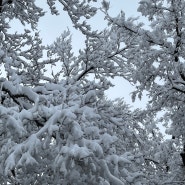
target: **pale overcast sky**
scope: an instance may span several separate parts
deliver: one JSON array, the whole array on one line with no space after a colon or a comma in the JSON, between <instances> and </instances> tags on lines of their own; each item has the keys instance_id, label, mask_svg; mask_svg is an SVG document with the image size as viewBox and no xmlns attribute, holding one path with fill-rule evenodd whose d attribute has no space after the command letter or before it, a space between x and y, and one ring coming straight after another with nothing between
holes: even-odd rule
<instances>
[{"instance_id":1,"label":"pale overcast sky","mask_svg":"<svg viewBox=\"0 0 185 185\"><path fill-rule=\"evenodd\" d=\"M60 9L61 7L61 15L59 16L51 16L49 12L46 17L45 15L41 20L39 24L39 29L40 29L43 36L43 39L44 43L51 43L56 37L60 35L62 31L68 27L71 29L72 24L66 12L62 11L62 9L63 7L59 4L58 8ZM116 16L122 10L125 12L127 17L132 16L138 16L137 10L138 4L138 0L110 0L110 11L109 11L111 15L115 15ZM94 26L91 26L96 29L100 29L106 26L104 19L103 20L104 17L99 14L93 19L92 24L94 21ZM82 38L77 37L76 39L75 34L74 32L74 37L73 39L75 43L79 43L78 41L80 40L77 40ZM38 3L41 6L46 5L41 1L39 0ZM47 12L48 11L48 7L46 6L44 6L44 8Z\"/></svg>"}]
</instances>

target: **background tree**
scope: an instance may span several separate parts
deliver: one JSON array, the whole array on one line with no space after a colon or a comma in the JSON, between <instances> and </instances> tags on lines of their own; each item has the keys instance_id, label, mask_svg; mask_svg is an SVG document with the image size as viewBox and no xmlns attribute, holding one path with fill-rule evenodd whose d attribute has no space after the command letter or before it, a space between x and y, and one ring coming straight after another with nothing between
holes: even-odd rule
<instances>
[{"instance_id":1,"label":"background tree","mask_svg":"<svg viewBox=\"0 0 185 185\"><path fill-rule=\"evenodd\" d=\"M185 60L184 51L184 37L185 39L184 31L185 1L181 0L177 1L173 0L164 1L158 0L141 0L138 10L142 15L147 17L149 22L149 28L145 29L141 23L136 23L135 19L126 19L124 14L122 11L117 17L113 18L109 16L108 11L104 10L111 29L116 32L118 39L124 39L124 43L127 48L124 52L125 60L121 60L124 64L121 65L126 65L125 77L132 83L136 85L137 89L133 94L133 101L137 95L140 99L142 97L143 91L147 90L150 101L146 111L150 115L154 115L163 109L166 113L161 120L165 122L166 133L172 135L174 140L175 146L174 152L167 153L162 150L163 156L167 154L168 162L168 166L171 166L171 170L170 174L173 174L168 181L164 181L163 184L170 184L173 182L177 184L184 182L184 175L182 170L183 160L179 160L180 158L179 152L183 150L184 142L184 103L185 83L184 58ZM176 161L172 164L171 160L175 160Z\"/></svg>"}]
</instances>

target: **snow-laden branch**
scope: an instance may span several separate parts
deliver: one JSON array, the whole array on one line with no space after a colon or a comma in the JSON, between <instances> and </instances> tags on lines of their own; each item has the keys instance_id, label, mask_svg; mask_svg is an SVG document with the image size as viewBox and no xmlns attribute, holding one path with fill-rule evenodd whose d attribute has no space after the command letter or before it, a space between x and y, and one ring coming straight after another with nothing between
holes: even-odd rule
<instances>
[{"instance_id":1,"label":"snow-laden branch","mask_svg":"<svg viewBox=\"0 0 185 185\"><path fill-rule=\"evenodd\" d=\"M32 103L36 103L39 99L39 97L36 93L31 90L32 89L28 87L24 87L20 85L18 85L14 86L10 81L4 81L2 85L2 90L6 91L11 97L17 98L22 97L26 98L32 102Z\"/></svg>"}]
</instances>

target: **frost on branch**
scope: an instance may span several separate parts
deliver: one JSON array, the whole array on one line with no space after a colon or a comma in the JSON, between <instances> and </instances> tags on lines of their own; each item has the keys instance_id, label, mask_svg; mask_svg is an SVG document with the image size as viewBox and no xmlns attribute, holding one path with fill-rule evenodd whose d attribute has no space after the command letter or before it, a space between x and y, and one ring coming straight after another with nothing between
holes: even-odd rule
<instances>
[{"instance_id":1,"label":"frost on branch","mask_svg":"<svg viewBox=\"0 0 185 185\"><path fill-rule=\"evenodd\" d=\"M184 104L185 98L184 64L185 60L184 50L185 26L185 0L177 1L171 0L167 1L155 0L140 0L138 11L147 18L148 22L145 28L142 23L137 22L132 18L126 19L122 11L117 17L111 17L108 12L104 10L110 28L117 33L120 37L127 48L124 52L125 61L122 60L125 65L125 72L124 74L128 80L136 86L136 89L133 94L133 101L136 97L141 98L143 92L147 92L148 96L150 100L145 114L149 116L155 116L164 111L164 116L158 121L167 128L166 133L173 136L174 140L167 140L158 144L157 146L153 145L156 149L155 160L151 162L151 158L146 160L156 166L161 165L161 169L166 165L166 170L162 171L162 175L155 179L153 179L156 184L168 184L184 184L184 173L183 158L181 158L180 153L182 152L185 141L185 128L184 124L185 116L184 117L185 108ZM155 135L152 131L151 129L151 134Z\"/></svg>"},{"instance_id":2,"label":"frost on branch","mask_svg":"<svg viewBox=\"0 0 185 185\"><path fill-rule=\"evenodd\" d=\"M42 87L43 94L37 97L45 96L44 101L51 103L43 105L42 98L37 102L31 108L20 111L18 107L13 104L12 107L1 107L1 136L5 142L1 143L1 166L5 169L3 175L11 176L13 180L21 183L25 182L36 183L46 182L51 183L55 182L85 184L89 183L100 184L104 182L123 184L128 181L133 182L142 180L144 175L141 173L136 176L135 152L131 150L132 143L124 145L124 141L131 140L133 136L132 132L129 128L125 129L127 122L132 124L124 115L124 105L122 105L123 109L117 116L118 111L114 110L113 103L100 100L97 96L98 92L95 90L87 91L91 87L81 87L81 83L68 84L63 82L58 84L48 84ZM49 92L53 85L58 92L53 98ZM129 149L131 152L128 154L124 153ZM67 93L68 91L68 96L61 96ZM58 98L59 104L55 104ZM34 92L33 87L29 90ZM13 169L15 175L11 174ZM72 87L73 91L69 92ZM89 100L93 97L93 101ZM87 92L84 92L84 88Z\"/></svg>"},{"instance_id":3,"label":"frost on branch","mask_svg":"<svg viewBox=\"0 0 185 185\"><path fill-rule=\"evenodd\" d=\"M79 54L73 54L71 42L72 38L69 30L63 32L55 42L47 47L42 45L42 41L36 28L39 18L44 15L43 10L35 4L35 1L22 1L15 0L10 3L3 1L0 13L0 61L1 65L0 92L0 180L2 184L82 184L118 184L123 185L132 184L136 185L149 184L164 170L165 165L160 166L157 160L163 158L166 163L166 157L162 155L153 160L155 148L152 146L158 146L157 151L163 147L159 144L161 136L151 116L146 115L138 110L132 112L126 104L120 99L111 102L105 98L104 93L112 85L109 79L119 76L130 79L130 74L133 70L127 71L125 61L132 67L130 55L130 46L137 46L139 40L135 38L137 32L133 32L134 29L139 29L141 25L133 26L134 20L130 19L127 24L123 24L125 19L123 11L111 24L118 22L115 27L98 32L92 30L85 21L96 14L97 8L91 5L97 1L59 0L61 4L70 17L75 27L86 36L85 47L80 49ZM26 28L21 32L10 33L10 23L14 18L19 20ZM55 0L47 1L52 14L58 14L55 4ZM108 11L109 2L103 1L104 11ZM146 40L154 37L146 31L142 33L148 33ZM128 30L122 33L122 28L116 29L121 25ZM131 47L136 55L138 50ZM139 81L146 76L140 75ZM42 56L47 52L47 57ZM109 21L111 18L106 14ZM27 24L31 25L30 29Z\"/></svg>"}]
</instances>

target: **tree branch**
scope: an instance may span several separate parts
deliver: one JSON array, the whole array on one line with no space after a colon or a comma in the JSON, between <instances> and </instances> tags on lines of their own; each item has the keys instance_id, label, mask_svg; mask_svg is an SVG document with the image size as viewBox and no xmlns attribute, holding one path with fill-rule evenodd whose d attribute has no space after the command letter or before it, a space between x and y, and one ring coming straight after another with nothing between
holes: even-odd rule
<instances>
[{"instance_id":1,"label":"tree branch","mask_svg":"<svg viewBox=\"0 0 185 185\"><path fill-rule=\"evenodd\" d=\"M3 7L2 1L4 0L0 0L0 13L2 13L2 5Z\"/></svg>"},{"instance_id":2,"label":"tree branch","mask_svg":"<svg viewBox=\"0 0 185 185\"><path fill-rule=\"evenodd\" d=\"M90 71L94 69L94 67L92 65L90 68L84 71L78 76L77 81L78 81Z\"/></svg>"}]
</instances>

